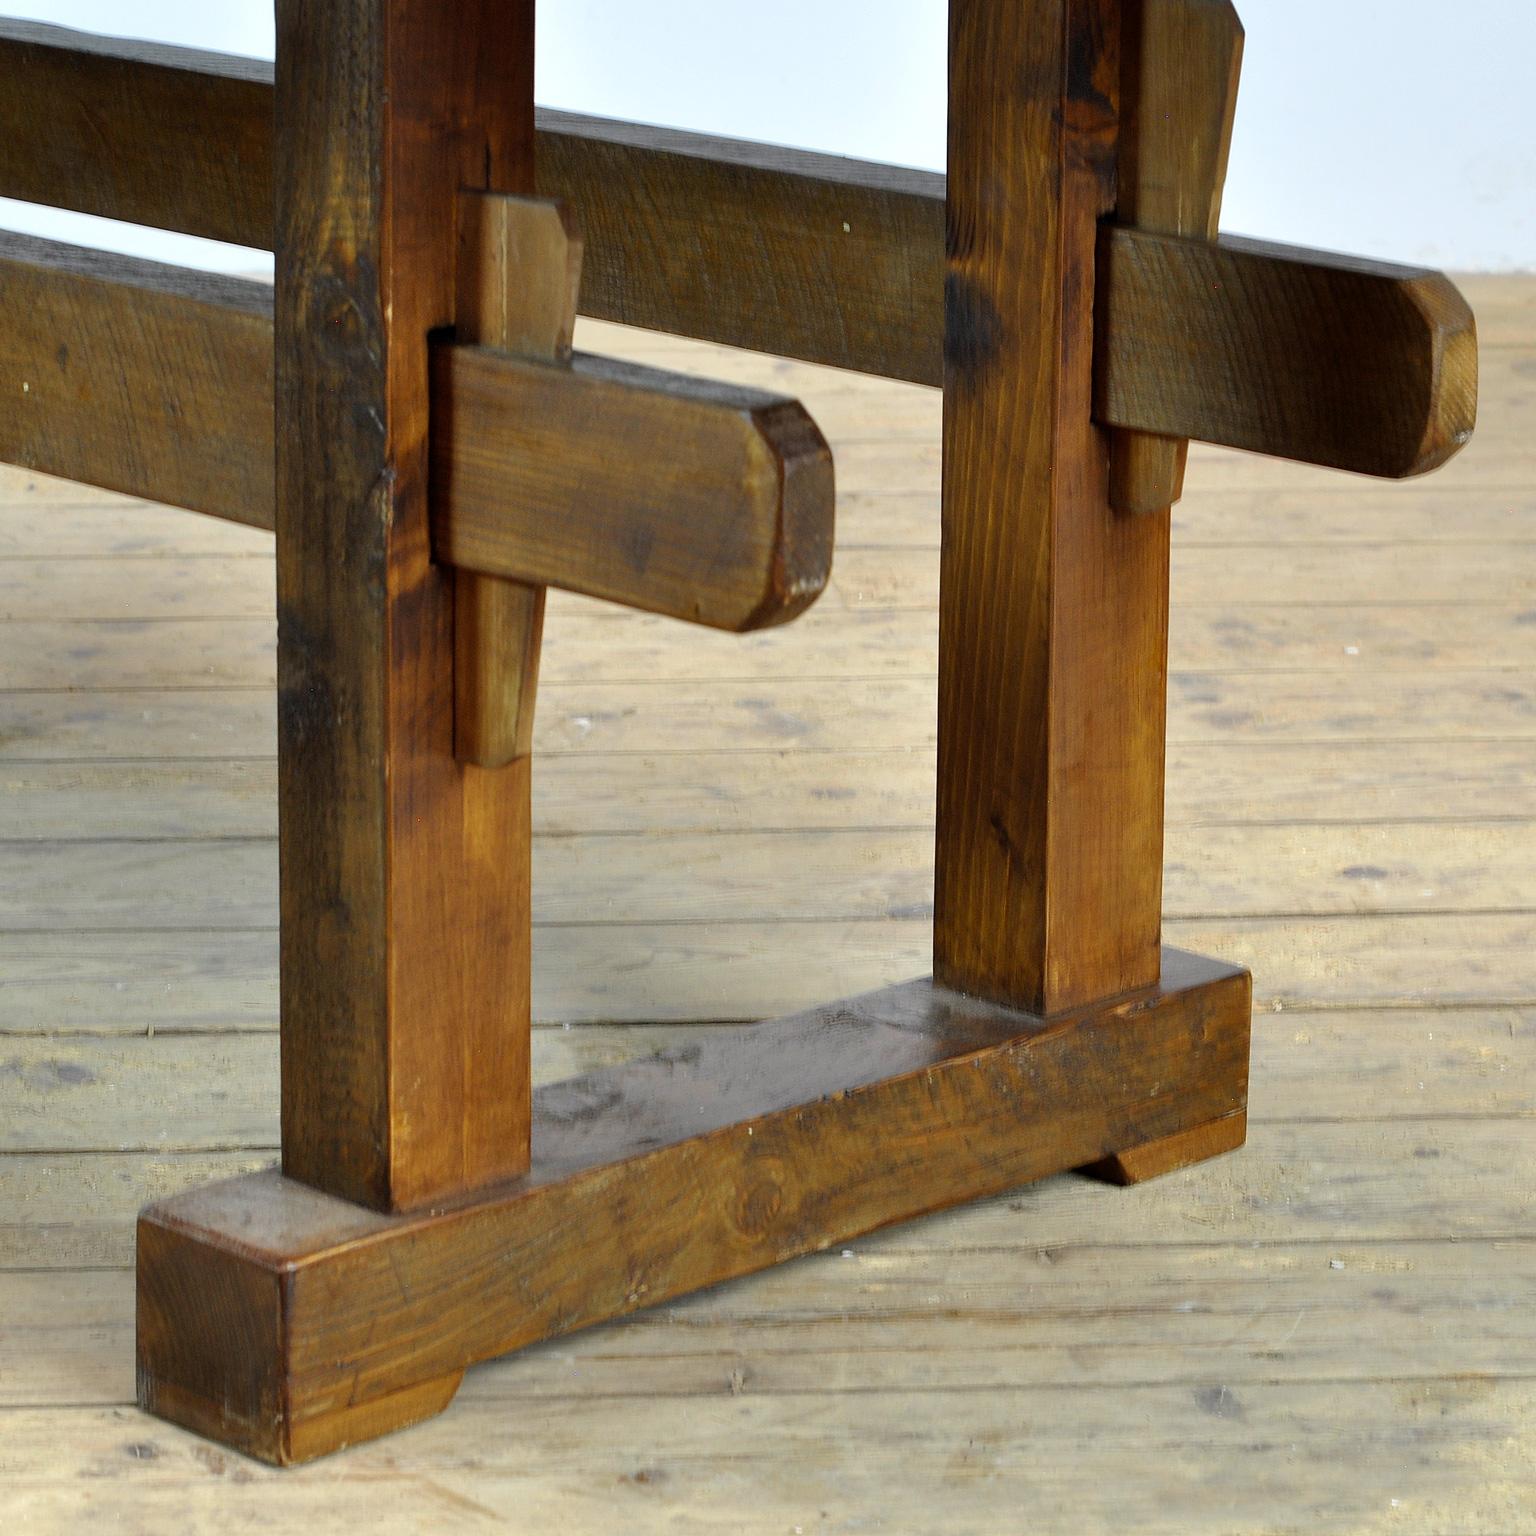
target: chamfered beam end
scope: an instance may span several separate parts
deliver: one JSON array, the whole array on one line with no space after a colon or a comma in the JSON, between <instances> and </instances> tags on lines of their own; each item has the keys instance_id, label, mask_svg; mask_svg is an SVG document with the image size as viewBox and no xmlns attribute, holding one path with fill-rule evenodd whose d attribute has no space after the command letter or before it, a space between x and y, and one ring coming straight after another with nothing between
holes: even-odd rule
<instances>
[{"instance_id":1,"label":"chamfered beam end","mask_svg":"<svg viewBox=\"0 0 1536 1536\"><path fill-rule=\"evenodd\" d=\"M835 500L831 452L813 420L796 400L580 354L564 369L474 347L442 346L435 354L433 403L434 555L462 570L565 589L722 630L744 632L788 622L811 606L830 576Z\"/></svg>"},{"instance_id":2,"label":"chamfered beam end","mask_svg":"<svg viewBox=\"0 0 1536 1536\"><path fill-rule=\"evenodd\" d=\"M1107 225L1101 237L1095 413L1103 425L1197 440L1384 478L1406 478L1436 469L1466 444L1475 426L1478 382L1476 327L1470 308L1451 282L1440 273L1231 237L1216 244Z\"/></svg>"},{"instance_id":3,"label":"chamfered beam end","mask_svg":"<svg viewBox=\"0 0 1536 1536\"><path fill-rule=\"evenodd\" d=\"M1425 354L1429 361L1424 371L1424 423L1417 449L1399 479L1434 471L1456 455L1470 440L1476 427L1479 390L1479 358L1475 316L1466 300L1446 275L1428 271L1402 282L1400 299L1415 315L1423 329Z\"/></svg>"}]
</instances>

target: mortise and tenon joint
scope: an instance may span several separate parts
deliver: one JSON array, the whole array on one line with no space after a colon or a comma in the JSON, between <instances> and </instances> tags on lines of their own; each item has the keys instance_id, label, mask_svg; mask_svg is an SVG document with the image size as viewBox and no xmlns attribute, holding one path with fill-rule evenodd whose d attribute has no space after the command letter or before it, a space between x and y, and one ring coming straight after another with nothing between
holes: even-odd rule
<instances>
[{"instance_id":1,"label":"mortise and tenon joint","mask_svg":"<svg viewBox=\"0 0 1536 1536\"><path fill-rule=\"evenodd\" d=\"M140 1218L138 1383L145 1408L271 1462L299 1462L439 1412L472 1363L933 1210L1074 1167L1130 1184L1236 1148L1246 1125L1250 990L1247 973L1161 946L1169 524L1191 438L1389 477L1431 470L1467 440L1476 411L1476 339L1467 306L1440 275L1215 237L1243 36L1228 0L974 0L951 6L948 179L533 110L533 0L279 0L277 67L0 23L0 77L16 102L0 152L0 193L276 250L277 291L13 236L0 237L0 354L35 385L0 421L0 459L274 530L278 564L283 1166L156 1204ZM831 454L798 402L572 353L575 311L941 387L945 390L934 975L529 1094L529 767L544 591L551 586L734 632L794 620L826 585L834 537Z\"/></svg>"}]
</instances>

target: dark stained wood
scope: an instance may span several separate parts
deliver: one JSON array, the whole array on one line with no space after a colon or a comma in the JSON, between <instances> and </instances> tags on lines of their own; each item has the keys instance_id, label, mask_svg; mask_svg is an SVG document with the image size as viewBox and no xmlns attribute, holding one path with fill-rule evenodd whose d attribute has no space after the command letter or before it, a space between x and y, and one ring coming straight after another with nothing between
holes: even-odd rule
<instances>
[{"instance_id":1,"label":"dark stained wood","mask_svg":"<svg viewBox=\"0 0 1536 1536\"><path fill-rule=\"evenodd\" d=\"M544 110L538 113L538 192L570 200L585 222L589 245L582 313L935 385L941 381L939 310L942 279L943 177L916 171ZM270 249L272 242L271 65L4 20L0 25L0 73L6 81L5 134L0 137L0 194Z\"/></svg>"},{"instance_id":2,"label":"dark stained wood","mask_svg":"<svg viewBox=\"0 0 1536 1536\"><path fill-rule=\"evenodd\" d=\"M1475 425L1478 371L1476 328L1471 311L1449 280L1435 272L1227 237L1217 244L1111 229L1103 239L1097 411L1100 420L1378 476L1400 478L1424 473L1444 463L1468 441Z\"/></svg>"},{"instance_id":3,"label":"dark stained wood","mask_svg":"<svg viewBox=\"0 0 1536 1536\"><path fill-rule=\"evenodd\" d=\"M570 361L583 245L573 216L565 205L490 193L465 193L459 200L455 339L481 343L509 353L561 363ZM459 570L455 576L455 753L462 761L497 768L531 753L545 606L545 588Z\"/></svg>"},{"instance_id":4,"label":"dark stained wood","mask_svg":"<svg viewBox=\"0 0 1536 1536\"><path fill-rule=\"evenodd\" d=\"M588 357L569 370L519 361L495 350L442 344L435 347L437 396L432 413L437 494L435 556L467 570L536 580L720 628L747 629L785 622L803 611L824 587L831 567L834 505L832 464L825 441L802 407L784 397ZM269 287L13 235L0 235L0 365L17 386L14 407L0 416L0 460L266 528L273 526L272 295ZM525 661L531 652L499 630L502 653Z\"/></svg>"},{"instance_id":5,"label":"dark stained wood","mask_svg":"<svg viewBox=\"0 0 1536 1536\"><path fill-rule=\"evenodd\" d=\"M0 30L0 195L270 250L273 237L273 69L269 63L136 40L123 40L5 18Z\"/></svg>"},{"instance_id":6,"label":"dark stained wood","mask_svg":"<svg viewBox=\"0 0 1536 1536\"><path fill-rule=\"evenodd\" d=\"M462 568L575 590L722 629L747 630L788 621L806 609L824 587L831 570L834 502L832 458L823 437L799 403L785 398L578 354L570 368L536 364L481 348L449 347L436 357L433 418L435 551L441 560Z\"/></svg>"},{"instance_id":7,"label":"dark stained wood","mask_svg":"<svg viewBox=\"0 0 1536 1536\"><path fill-rule=\"evenodd\" d=\"M943 383L944 176L547 111L538 113L539 191L568 199L587 225L582 313L933 385ZM1347 468L1391 477L1433 466L1432 452L1404 455L1404 441L1450 453L1473 418L1471 317L1444 278L1368 263L1351 269L1380 282L1348 282L1335 258L1291 251L1276 289L1261 246L1229 240L1221 257L1202 257L1135 232L1120 232L1113 250L1139 256L1103 341L1111 371L1135 364L1135 377L1101 379L1096 408L1101 423L1335 465L1340 449L1310 420L1321 399L1342 403L1336 435L1356 444ZM10 22L0 24L0 61L12 110L0 142L0 193L262 246L271 242L270 102L260 64ZM1316 321L1347 309L1349 344L1309 333ZM103 121L115 152L100 166ZM1200 373L1209 359L1219 360L1219 383ZM1276 370L1273 337L1291 346ZM1217 0L1177 0L1217 13ZM1428 327L1403 322L1417 311L1430 316ZM86 50L73 84L71 54ZM1179 349L1193 335L1198 354Z\"/></svg>"},{"instance_id":8,"label":"dark stained wood","mask_svg":"<svg viewBox=\"0 0 1536 1536\"><path fill-rule=\"evenodd\" d=\"M451 574L430 560L428 492L428 334L454 319L455 206L460 187L529 191L532 178L532 0L280 0L277 13L277 508L279 787L281 858L282 1126L284 1169L297 1180L379 1209L415 1208L520 1173L528 1161L529 837L527 785L453 758L453 596Z\"/></svg>"},{"instance_id":9,"label":"dark stained wood","mask_svg":"<svg viewBox=\"0 0 1536 1536\"><path fill-rule=\"evenodd\" d=\"M1234 121L1244 34L1231 0L1129 0L1124 9L1122 126L1117 184L1116 220L1123 226L1208 240L1216 238ZM1161 511L1181 496L1187 449L1186 440L1121 431L1112 434L1111 500L1117 510L1132 515Z\"/></svg>"},{"instance_id":10,"label":"dark stained wood","mask_svg":"<svg viewBox=\"0 0 1536 1536\"><path fill-rule=\"evenodd\" d=\"M271 291L263 285L0 232L0 376L5 380L6 406L0 413L0 461L264 527L273 526L272 345Z\"/></svg>"},{"instance_id":11,"label":"dark stained wood","mask_svg":"<svg viewBox=\"0 0 1536 1536\"><path fill-rule=\"evenodd\" d=\"M541 112L538 157L539 191L569 199L581 214L589 243L581 312L600 318L927 384L942 382L941 333L944 177L931 173L645 126Z\"/></svg>"},{"instance_id":12,"label":"dark stained wood","mask_svg":"<svg viewBox=\"0 0 1536 1536\"><path fill-rule=\"evenodd\" d=\"M528 1177L463 1207L400 1218L373 1214L267 1172L207 1187L148 1209L139 1226L139 1377L141 1401L163 1415L273 1462L299 1461L440 1407L465 1365L635 1310L937 1208L986 1195L1221 1120L1246 1106L1250 984L1246 973L1169 950L1158 988L1048 1022L988 1005L919 981L744 1031L711 1032L652 1059L552 1085L535 1095L534 1162Z\"/></svg>"},{"instance_id":13,"label":"dark stained wood","mask_svg":"<svg viewBox=\"0 0 1536 1536\"><path fill-rule=\"evenodd\" d=\"M934 949L936 978L948 986L1047 1014L1156 981L1159 960L1169 520L1118 518L1107 500L1108 442L1091 420L1094 267L1098 221L1113 209L1119 68L1118 6L1107 0L1046 0L1027 8L999 0L951 8L948 280L939 661L939 726Z\"/></svg>"}]
</instances>

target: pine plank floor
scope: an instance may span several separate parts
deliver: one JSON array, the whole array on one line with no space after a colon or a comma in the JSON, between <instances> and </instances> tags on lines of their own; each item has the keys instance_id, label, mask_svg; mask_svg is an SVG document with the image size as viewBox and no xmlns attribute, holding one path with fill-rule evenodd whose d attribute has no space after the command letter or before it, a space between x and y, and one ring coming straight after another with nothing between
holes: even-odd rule
<instances>
[{"instance_id":1,"label":"pine plank floor","mask_svg":"<svg viewBox=\"0 0 1536 1536\"><path fill-rule=\"evenodd\" d=\"M266 535L12 471L0 471L0 1532L467 1532L1012 1533L1386 1533L1481 1536L1536 1532L1536 277L1466 281L1483 326L1484 402L1479 438L1440 476L1392 487L1196 448L1175 527L1167 903L1171 939L1252 966L1258 999L1251 1141L1241 1154L1126 1192L1058 1178L475 1370L444 1418L301 1471L278 1475L142 1416L132 1407L132 1219L140 1203L190 1183L271 1161L276 1141L276 876L271 543ZM583 346L801 393L835 444L840 474L838 574L816 610L790 630L738 641L559 596L552 601L537 733L535 1059L542 1080L651 1051L699 1024L748 1022L925 971L930 911L939 402L932 392L589 325Z\"/></svg>"}]
</instances>

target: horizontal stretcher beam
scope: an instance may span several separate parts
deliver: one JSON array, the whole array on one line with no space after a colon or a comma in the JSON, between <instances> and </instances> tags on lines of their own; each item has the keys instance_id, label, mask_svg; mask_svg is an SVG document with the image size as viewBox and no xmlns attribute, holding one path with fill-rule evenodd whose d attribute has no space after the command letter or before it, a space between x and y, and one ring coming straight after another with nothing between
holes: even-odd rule
<instances>
[{"instance_id":1,"label":"horizontal stretcher beam","mask_svg":"<svg viewBox=\"0 0 1536 1536\"><path fill-rule=\"evenodd\" d=\"M543 110L537 140L539 193L568 199L581 217L587 242L580 310L599 318L931 385L943 383L946 322L955 367L986 365L994 320L945 278L945 179L941 175ZM1441 274L1230 241L1215 247L1122 229L1111 236L1112 283L1100 296L1098 418L1103 425L1201 440L1393 478L1433 467L1467 438L1475 411L1475 342L1471 312ZM264 64L8 21L0 26L0 194L266 248L272 243L271 68ZM1310 333L1319 316L1348 319L1332 340Z\"/></svg>"},{"instance_id":2,"label":"horizontal stretcher beam","mask_svg":"<svg viewBox=\"0 0 1536 1536\"><path fill-rule=\"evenodd\" d=\"M1473 317L1457 291L1439 274L1226 236L1216 244L1109 227L1100 239L1096 415L1102 420L1152 433L1206 440L1263 453L1284 442L1290 457L1337 469L1399 479L1440 467L1470 439L1476 417L1478 362Z\"/></svg>"},{"instance_id":3,"label":"horizontal stretcher beam","mask_svg":"<svg viewBox=\"0 0 1536 1536\"><path fill-rule=\"evenodd\" d=\"M786 622L811 604L830 574L834 504L831 453L802 406L783 397L583 357L571 370L446 341L434 343L433 452L434 553L445 562L492 575L520 577L721 629L742 630ZM264 285L0 233L0 383L10 403L0 414L0 461L271 530L274 523L274 402L272 289Z\"/></svg>"},{"instance_id":4,"label":"horizontal stretcher beam","mask_svg":"<svg viewBox=\"0 0 1536 1536\"><path fill-rule=\"evenodd\" d=\"M938 298L943 283L943 176L544 110L538 114L538 192L570 201L582 220L586 242L582 314L930 384L942 379ZM0 21L0 195L259 248L273 247L273 66L261 61L115 39L30 22Z\"/></svg>"},{"instance_id":5,"label":"horizontal stretcher beam","mask_svg":"<svg viewBox=\"0 0 1536 1536\"><path fill-rule=\"evenodd\" d=\"M268 529L274 527L273 356L272 290L267 284L205 274L13 234L0 234L0 461Z\"/></svg>"},{"instance_id":6,"label":"horizontal stretcher beam","mask_svg":"<svg viewBox=\"0 0 1536 1536\"><path fill-rule=\"evenodd\" d=\"M832 567L834 489L831 455L819 431L797 401L577 353L569 368L537 363L479 347L441 346L435 351L432 388L433 541L436 558L461 569L571 590L731 631L753 630L793 620L821 593Z\"/></svg>"}]
</instances>

